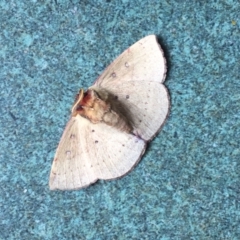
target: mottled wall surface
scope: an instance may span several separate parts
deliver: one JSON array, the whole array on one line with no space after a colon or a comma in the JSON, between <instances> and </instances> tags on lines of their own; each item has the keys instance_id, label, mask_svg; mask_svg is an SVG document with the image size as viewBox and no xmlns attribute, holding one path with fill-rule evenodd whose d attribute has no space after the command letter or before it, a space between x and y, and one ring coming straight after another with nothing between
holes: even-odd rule
<instances>
[{"instance_id":1,"label":"mottled wall surface","mask_svg":"<svg viewBox=\"0 0 240 240\"><path fill-rule=\"evenodd\" d=\"M32 0L13 1L0 0L0 142L0 239L100 239L161 239L165 240L194 239L239 239L240 233L240 194L239 190L240 182L240 51L240 5L238 0L194 1L181 1L177 0L149 1L124 0L120 1L96 1ZM132 172L123 178L111 181L99 181L85 190L66 192L50 191L48 186L49 174L55 150L65 125L70 115L70 110L75 96L81 87L86 88L90 86L109 63L131 44L149 34L156 34L164 50L168 65L166 84L171 96L171 113L161 132L150 144L142 160Z\"/></svg>"}]
</instances>

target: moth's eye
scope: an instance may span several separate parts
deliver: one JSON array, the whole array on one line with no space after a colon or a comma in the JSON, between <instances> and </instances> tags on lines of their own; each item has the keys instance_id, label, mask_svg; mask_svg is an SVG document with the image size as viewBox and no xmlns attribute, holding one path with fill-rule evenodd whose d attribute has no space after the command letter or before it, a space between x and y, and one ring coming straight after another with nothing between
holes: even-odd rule
<instances>
[{"instance_id":1,"label":"moth's eye","mask_svg":"<svg viewBox=\"0 0 240 240\"><path fill-rule=\"evenodd\" d=\"M116 77L116 73L114 72L110 75L114 78Z\"/></svg>"},{"instance_id":2,"label":"moth's eye","mask_svg":"<svg viewBox=\"0 0 240 240\"><path fill-rule=\"evenodd\" d=\"M83 107L80 105L77 106L77 111L79 111L83 110Z\"/></svg>"}]
</instances>

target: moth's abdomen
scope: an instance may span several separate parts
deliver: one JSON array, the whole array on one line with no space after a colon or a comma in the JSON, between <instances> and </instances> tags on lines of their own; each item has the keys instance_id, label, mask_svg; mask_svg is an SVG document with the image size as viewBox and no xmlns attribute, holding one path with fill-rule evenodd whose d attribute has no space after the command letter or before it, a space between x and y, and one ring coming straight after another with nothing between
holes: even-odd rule
<instances>
[{"instance_id":1,"label":"moth's abdomen","mask_svg":"<svg viewBox=\"0 0 240 240\"><path fill-rule=\"evenodd\" d=\"M128 133L132 131L133 130L129 123L122 117L117 113L110 109L109 111L104 114L103 118L103 122L107 124L120 130L121 131L128 132Z\"/></svg>"}]
</instances>

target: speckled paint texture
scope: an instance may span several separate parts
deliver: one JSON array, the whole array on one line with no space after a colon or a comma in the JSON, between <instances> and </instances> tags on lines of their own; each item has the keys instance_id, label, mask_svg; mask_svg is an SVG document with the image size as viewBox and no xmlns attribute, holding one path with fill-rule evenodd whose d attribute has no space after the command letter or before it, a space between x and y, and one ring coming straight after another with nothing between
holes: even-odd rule
<instances>
[{"instance_id":1,"label":"speckled paint texture","mask_svg":"<svg viewBox=\"0 0 240 240\"><path fill-rule=\"evenodd\" d=\"M149 1L124 0L120 1L95 0L91 1L37 0L0 0L0 152L0 239L70 239L91 240L160 239L164 240L207 239L238 240L240 235L240 78L240 4L238 0L194 1L181 1L177 0ZM148 34L156 34L164 50L168 64L168 71L166 83L171 96L171 114L159 135L151 142L142 160L132 172L123 178L112 181L99 181L85 190L65 192L55 191L51 192L48 187L48 179L55 150L69 116L74 97L80 87L89 87L109 63L130 45Z\"/></svg>"}]
</instances>

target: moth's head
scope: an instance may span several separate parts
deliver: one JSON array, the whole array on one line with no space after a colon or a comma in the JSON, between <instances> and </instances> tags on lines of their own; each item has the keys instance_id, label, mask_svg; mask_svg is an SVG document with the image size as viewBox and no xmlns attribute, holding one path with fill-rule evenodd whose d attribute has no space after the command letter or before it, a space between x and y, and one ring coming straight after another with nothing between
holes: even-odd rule
<instances>
[{"instance_id":1,"label":"moth's head","mask_svg":"<svg viewBox=\"0 0 240 240\"><path fill-rule=\"evenodd\" d=\"M85 93L83 89L80 89L79 93L76 96L74 104L71 111L72 112L72 116L76 116L77 114L81 114L80 115L84 112L84 108L90 108L95 100L96 98L94 90L88 89Z\"/></svg>"}]
</instances>

